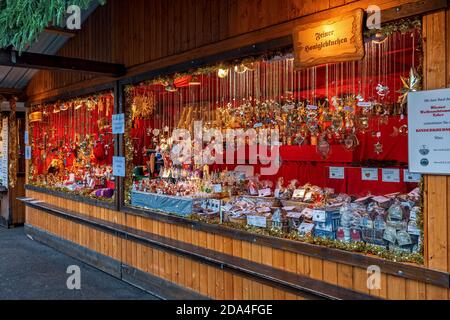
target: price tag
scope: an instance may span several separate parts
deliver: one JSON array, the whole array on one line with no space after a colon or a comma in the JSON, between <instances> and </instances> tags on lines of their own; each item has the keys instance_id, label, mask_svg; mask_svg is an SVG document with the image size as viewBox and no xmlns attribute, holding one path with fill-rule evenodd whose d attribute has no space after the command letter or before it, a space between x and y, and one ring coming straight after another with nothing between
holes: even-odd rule
<instances>
[{"instance_id":1,"label":"price tag","mask_svg":"<svg viewBox=\"0 0 450 320\"><path fill-rule=\"evenodd\" d=\"M362 176L362 180L365 181L378 181L378 168L362 168L361 170Z\"/></svg>"},{"instance_id":2,"label":"price tag","mask_svg":"<svg viewBox=\"0 0 450 320\"><path fill-rule=\"evenodd\" d=\"M221 193L222 191L222 185L220 184L217 184L213 185L214 194L215 193Z\"/></svg>"},{"instance_id":3,"label":"price tag","mask_svg":"<svg viewBox=\"0 0 450 320\"><path fill-rule=\"evenodd\" d=\"M294 191L292 197L294 199L302 199L306 196L305 195L306 190L304 189L297 189L295 190Z\"/></svg>"},{"instance_id":4,"label":"price tag","mask_svg":"<svg viewBox=\"0 0 450 320\"><path fill-rule=\"evenodd\" d=\"M32 151L31 146L26 146L25 149L25 159L27 160L31 160L32 156Z\"/></svg>"},{"instance_id":5,"label":"price tag","mask_svg":"<svg viewBox=\"0 0 450 320\"><path fill-rule=\"evenodd\" d=\"M382 181L384 182L388 182L399 183L400 181L400 170L398 169L382 169Z\"/></svg>"},{"instance_id":6,"label":"price tag","mask_svg":"<svg viewBox=\"0 0 450 320\"><path fill-rule=\"evenodd\" d=\"M116 114L112 116L112 133L115 134L124 134L125 130L125 114L121 113L123 114Z\"/></svg>"},{"instance_id":7,"label":"price tag","mask_svg":"<svg viewBox=\"0 0 450 320\"><path fill-rule=\"evenodd\" d=\"M267 220L266 217L260 216L248 215L247 218L247 224L250 225L258 227L266 228L267 224Z\"/></svg>"},{"instance_id":8,"label":"price tag","mask_svg":"<svg viewBox=\"0 0 450 320\"><path fill-rule=\"evenodd\" d=\"M269 188L264 188L266 189L262 189L258 191L258 195L261 197L266 197L271 196L271 189Z\"/></svg>"},{"instance_id":9,"label":"price tag","mask_svg":"<svg viewBox=\"0 0 450 320\"><path fill-rule=\"evenodd\" d=\"M27 145L29 144L29 133L30 132L26 131L24 133L24 144Z\"/></svg>"},{"instance_id":10,"label":"price tag","mask_svg":"<svg viewBox=\"0 0 450 320\"><path fill-rule=\"evenodd\" d=\"M413 173L412 173L405 169L404 171L403 169L404 175L404 182L419 183L421 179L421 174Z\"/></svg>"},{"instance_id":11,"label":"price tag","mask_svg":"<svg viewBox=\"0 0 450 320\"><path fill-rule=\"evenodd\" d=\"M362 102L364 101L360 102L357 103L358 107L369 108L373 107L372 102Z\"/></svg>"},{"instance_id":12,"label":"price tag","mask_svg":"<svg viewBox=\"0 0 450 320\"><path fill-rule=\"evenodd\" d=\"M126 168L125 161L125 157L113 157L113 175L119 177L125 177L125 166Z\"/></svg>"},{"instance_id":13,"label":"price tag","mask_svg":"<svg viewBox=\"0 0 450 320\"><path fill-rule=\"evenodd\" d=\"M345 178L344 167L330 167L329 170L329 178L332 179L337 179L342 180Z\"/></svg>"}]
</instances>

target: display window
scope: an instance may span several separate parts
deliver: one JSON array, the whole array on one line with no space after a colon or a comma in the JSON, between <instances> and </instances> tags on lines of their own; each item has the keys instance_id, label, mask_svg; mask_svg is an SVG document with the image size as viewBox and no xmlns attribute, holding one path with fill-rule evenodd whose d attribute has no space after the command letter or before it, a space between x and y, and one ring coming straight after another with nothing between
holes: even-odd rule
<instances>
[{"instance_id":1,"label":"display window","mask_svg":"<svg viewBox=\"0 0 450 320\"><path fill-rule=\"evenodd\" d=\"M114 153L114 138L111 127L111 122L114 111L114 98L110 91L97 94L43 105L33 106L28 116L31 156L28 183L32 185L65 192L108 202L113 202L115 189L115 179L112 174L112 160Z\"/></svg>"},{"instance_id":2,"label":"display window","mask_svg":"<svg viewBox=\"0 0 450 320\"><path fill-rule=\"evenodd\" d=\"M292 52L287 51L223 62L217 65L126 86L127 131L125 136L127 165L127 178L125 182L126 204L136 208L161 211L230 227L342 249L367 253L403 261L422 261L422 219L420 183L421 177L408 172L408 147L407 98L409 92L420 90L422 69L421 28L419 19L384 26L381 31L365 34L365 56L362 60L324 65L296 71Z\"/></svg>"}]
</instances>

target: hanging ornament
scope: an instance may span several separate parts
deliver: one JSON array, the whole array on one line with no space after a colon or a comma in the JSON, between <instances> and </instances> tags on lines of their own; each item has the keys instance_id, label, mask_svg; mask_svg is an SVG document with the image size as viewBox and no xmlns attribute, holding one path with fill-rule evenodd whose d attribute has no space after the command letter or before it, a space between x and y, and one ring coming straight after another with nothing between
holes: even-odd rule
<instances>
[{"instance_id":1,"label":"hanging ornament","mask_svg":"<svg viewBox=\"0 0 450 320\"><path fill-rule=\"evenodd\" d=\"M252 71L256 70L257 63L253 62L244 62L243 64L247 69L248 71Z\"/></svg>"},{"instance_id":2,"label":"hanging ornament","mask_svg":"<svg viewBox=\"0 0 450 320\"><path fill-rule=\"evenodd\" d=\"M343 118L340 114L337 113L332 117L331 122L331 128L334 133L338 133L343 127Z\"/></svg>"},{"instance_id":3,"label":"hanging ornament","mask_svg":"<svg viewBox=\"0 0 450 320\"><path fill-rule=\"evenodd\" d=\"M367 114L361 114L357 119L357 125L359 130L363 133L369 128L369 118Z\"/></svg>"},{"instance_id":4,"label":"hanging ornament","mask_svg":"<svg viewBox=\"0 0 450 320\"><path fill-rule=\"evenodd\" d=\"M398 137L399 135L402 136L406 136L408 133L408 126L406 124L399 127L393 127L393 133L389 136L394 137Z\"/></svg>"},{"instance_id":5,"label":"hanging ornament","mask_svg":"<svg viewBox=\"0 0 450 320\"><path fill-rule=\"evenodd\" d=\"M379 140L374 146L374 150L377 155L382 154L383 152L383 146L380 142Z\"/></svg>"},{"instance_id":6,"label":"hanging ornament","mask_svg":"<svg viewBox=\"0 0 450 320\"><path fill-rule=\"evenodd\" d=\"M65 111L68 110L69 107L69 103L61 103L60 108L61 111Z\"/></svg>"},{"instance_id":7,"label":"hanging ornament","mask_svg":"<svg viewBox=\"0 0 450 320\"><path fill-rule=\"evenodd\" d=\"M384 111L384 113L380 115L379 120L379 124L382 125L388 125L389 123L389 113L386 111Z\"/></svg>"},{"instance_id":8,"label":"hanging ornament","mask_svg":"<svg viewBox=\"0 0 450 320\"><path fill-rule=\"evenodd\" d=\"M165 85L165 90L168 92L176 92L179 90L172 84L174 83L169 83L166 87Z\"/></svg>"},{"instance_id":9,"label":"hanging ornament","mask_svg":"<svg viewBox=\"0 0 450 320\"><path fill-rule=\"evenodd\" d=\"M376 91L378 95L378 96L383 97L387 96L388 95L390 91L388 86L383 86L382 84L378 84L376 87Z\"/></svg>"},{"instance_id":10,"label":"hanging ornament","mask_svg":"<svg viewBox=\"0 0 450 320\"><path fill-rule=\"evenodd\" d=\"M348 134L343 141L343 144L346 150L352 151L356 149L359 144L359 140L358 139L354 132L352 132Z\"/></svg>"},{"instance_id":11,"label":"hanging ornament","mask_svg":"<svg viewBox=\"0 0 450 320\"><path fill-rule=\"evenodd\" d=\"M312 135L315 135L319 130L319 124L317 118L316 119L317 114L312 112L311 112L307 115L307 119L306 124L308 129Z\"/></svg>"},{"instance_id":12,"label":"hanging ornament","mask_svg":"<svg viewBox=\"0 0 450 320\"><path fill-rule=\"evenodd\" d=\"M328 158L329 155L331 150L331 147L328 141L326 140L325 135L326 134L322 134L316 147L317 151L322 157L324 159Z\"/></svg>"},{"instance_id":13,"label":"hanging ornament","mask_svg":"<svg viewBox=\"0 0 450 320\"><path fill-rule=\"evenodd\" d=\"M408 96L409 92L421 91L421 77L418 73L414 67L413 66L410 70L409 77L407 78L402 76L400 77L403 85L403 88L396 92L402 95L399 96L398 103L400 103L402 107L403 106L407 104Z\"/></svg>"},{"instance_id":14,"label":"hanging ornament","mask_svg":"<svg viewBox=\"0 0 450 320\"><path fill-rule=\"evenodd\" d=\"M243 64L239 64L234 67L234 71L239 74L243 74L244 73L248 70L246 66Z\"/></svg>"},{"instance_id":15,"label":"hanging ornament","mask_svg":"<svg viewBox=\"0 0 450 320\"><path fill-rule=\"evenodd\" d=\"M408 125L405 124L403 125L399 128L399 134L402 136L407 136L408 134Z\"/></svg>"}]
</instances>

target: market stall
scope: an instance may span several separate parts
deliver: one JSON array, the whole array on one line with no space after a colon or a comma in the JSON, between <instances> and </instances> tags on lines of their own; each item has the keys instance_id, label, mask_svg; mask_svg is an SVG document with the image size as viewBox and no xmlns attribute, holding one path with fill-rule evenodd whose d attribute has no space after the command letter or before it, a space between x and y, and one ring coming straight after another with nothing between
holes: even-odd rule
<instances>
[{"instance_id":1,"label":"market stall","mask_svg":"<svg viewBox=\"0 0 450 320\"><path fill-rule=\"evenodd\" d=\"M124 280L171 296L177 290L192 298L241 299L305 299L316 298L359 299L449 298L448 229L447 186L448 178L411 173L408 169L408 96L413 92L446 86L448 51L437 53L433 48L446 48L449 35L436 32L447 28L448 18L447 4L437 2L430 6L414 1L379 2L384 17L381 29L365 29L366 17L362 14L369 1L357 1L346 4L319 9L315 3L294 17L250 29L176 51L177 39L170 40L160 57L150 43L166 43L155 34L142 31L143 38L148 40L151 57L144 61L124 55L117 45L115 56L133 60L128 74L114 83L114 93L94 88L105 83L97 78L58 90L71 97L42 99L42 89L36 81L28 89L37 96L27 115L32 155L28 162L27 209L27 232L39 240L56 247ZM299 50L305 50L302 33L325 27L334 28L339 40L327 40L332 31L314 32L322 52L299 57ZM357 50L350 55L332 51L327 61L322 56L335 42L341 45L355 44ZM113 35L119 37L123 24L115 22ZM107 12L121 12L121 6L116 2ZM372 274L379 276L372 286L367 281ZM318 46L311 45L307 50L314 53ZM187 35L197 34L186 26ZM214 13L226 12L215 6Z\"/></svg>"},{"instance_id":2,"label":"market stall","mask_svg":"<svg viewBox=\"0 0 450 320\"><path fill-rule=\"evenodd\" d=\"M127 203L132 206L186 216L242 229L271 233L304 241L329 240L332 246L348 247L353 251L359 250L407 261L422 261L422 228L421 197L419 187L420 175L409 174L407 162L407 121L406 104L408 92L421 89L422 55L421 20L408 20L386 26L383 32L365 34L365 56L362 60L323 65L299 70L294 67L294 55L290 52L276 52L257 57L248 57L178 74L169 75L126 87L127 98L126 103L128 130L125 140L128 169L125 187ZM269 159L280 164L268 174L261 148L272 148L279 147L279 157ZM263 133L269 139L276 134L277 141L260 141ZM183 140L177 140L180 129ZM234 133L233 140L227 138Z\"/></svg>"},{"instance_id":3,"label":"market stall","mask_svg":"<svg viewBox=\"0 0 450 320\"><path fill-rule=\"evenodd\" d=\"M46 104L42 104L32 107L28 115L30 156L29 173L28 181L29 185L66 193L92 200L102 201L106 204L114 204L115 183L112 174L112 158L114 154L114 137L111 130L111 121L114 110L114 99L111 92L101 92L94 95Z\"/></svg>"}]
</instances>

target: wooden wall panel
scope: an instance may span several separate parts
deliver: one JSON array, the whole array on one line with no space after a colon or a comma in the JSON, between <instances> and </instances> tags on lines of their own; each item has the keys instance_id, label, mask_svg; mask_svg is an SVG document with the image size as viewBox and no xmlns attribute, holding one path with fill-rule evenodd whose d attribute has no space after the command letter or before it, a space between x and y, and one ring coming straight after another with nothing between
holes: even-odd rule
<instances>
[{"instance_id":1,"label":"wooden wall panel","mask_svg":"<svg viewBox=\"0 0 450 320\"><path fill-rule=\"evenodd\" d=\"M294 273L378 297L390 299L448 299L450 290L391 275L381 274L381 290L369 290L366 285L367 273L365 269L312 257L241 240L197 230L187 227L158 221L143 217L126 214L123 219L117 219L116 215L120 213L101 208L92 208L83 215L97 217L106 221L121 220L120 224L136 229L206 248ZM55 217L27 207L27 223L111 257L120 258L123 263L194 290L208 296L223 299L297 299L302 298L274 287L200 263L190 259L152 248L127 240L119 239L111 235ZM68 200L51 197L40 193L27 191L27 196L46 201L53 201L66 206Z\"/></svg>"},{"instance_id":2,"label":"wooden wall panel","mask_svg":"<svg viewBox=\"0 0 450 320\"><path fill-rule=\"evenodd\" d=\"M111 0L104 6L99 7L87 20L76 37L72 38L58 53L63 56L84 58L110 62L123 63L133 71L142 72L154 67L151 63L177 55L186 62L197 55L202 56L203 49L198 53L193 50L217 44L214 48L215 53L233 48L251 44L256 41L283 36L289 34L296 19L314 14L332 8L336 8L335 12L328 12L327 16L360 7L365 9L373 0L346 1L342 0L184 0ZM32 99L44 99L65 90L88 86L95 84L111 82L112 78L95 78L91 75L74 72L61 72L39 71L31 81L27 89L28 96ZM382 9L410 2L412 0L376 0ZM223 40L234 40L231 46L227 43L220 44ZM181 53L193 52L184 58ZM324 18L326 16L317 16L313 19ZM205 50L203 54L212 54ZM267 29L274 27L274 32Z\"/></svg>"}]
</instances>

